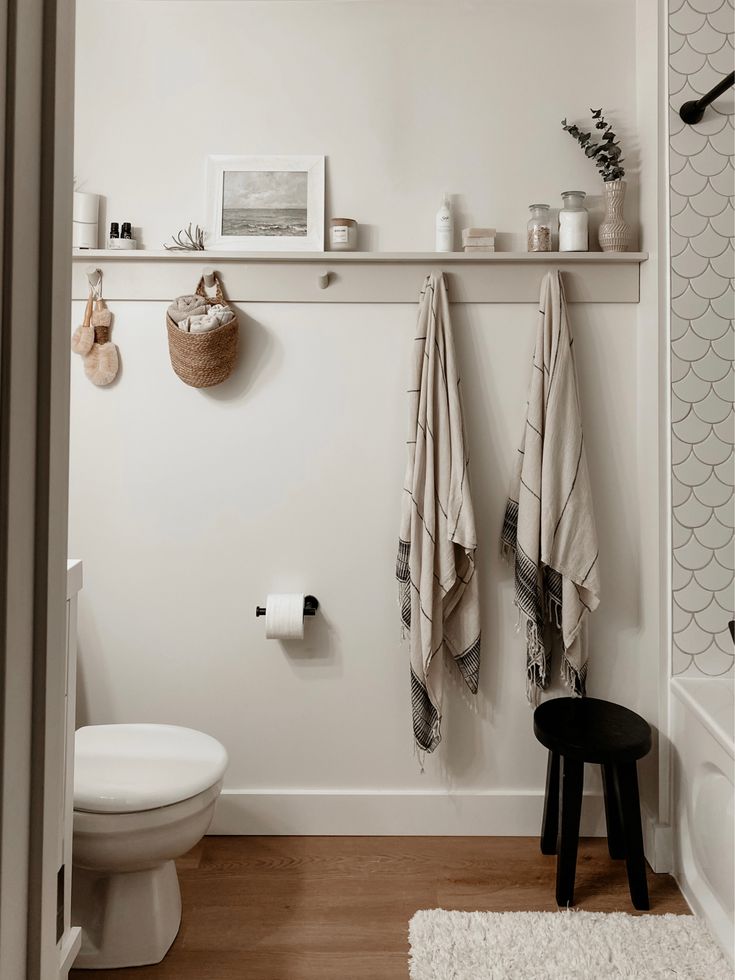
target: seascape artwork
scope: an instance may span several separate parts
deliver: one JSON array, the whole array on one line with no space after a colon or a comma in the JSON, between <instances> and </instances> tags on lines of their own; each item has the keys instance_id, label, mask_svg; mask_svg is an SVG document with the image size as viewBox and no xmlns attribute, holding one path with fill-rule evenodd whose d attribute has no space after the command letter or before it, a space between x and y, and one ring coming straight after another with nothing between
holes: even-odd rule
<instances>
[{"instance_id":1,"label":"seascape artwork","mask_svg":"<svg viewBox=\"0 0 735 980\"><path fill-rule=\"evenodd\" d=\"M307 189L308 173L304 171L225 171L223 175L222 194L222 236L260 236L303 237L307 236Z\"/></svg>"}]
</instances>

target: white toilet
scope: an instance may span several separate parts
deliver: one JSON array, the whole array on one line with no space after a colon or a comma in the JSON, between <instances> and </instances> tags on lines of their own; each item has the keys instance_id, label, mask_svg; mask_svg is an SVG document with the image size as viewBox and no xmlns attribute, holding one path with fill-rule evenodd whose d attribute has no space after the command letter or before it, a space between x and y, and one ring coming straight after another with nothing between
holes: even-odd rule
<instances>
[{"instance_id":1,"label":"white toilet","mask_svg":"<svg viewBox=\"0 0 735 980\"><path fill-rule=\"evenodd\" d=\"M120 724L84 727L76 732L75 750L72 904L72 923L82 926L82 945L75 968L102 969L158 963L176 938L181 918L181 899L174 859L191 849L208 830L227 764L227 752L213 737L188 728L148 724Z\"/></svg>"}]
</instances>

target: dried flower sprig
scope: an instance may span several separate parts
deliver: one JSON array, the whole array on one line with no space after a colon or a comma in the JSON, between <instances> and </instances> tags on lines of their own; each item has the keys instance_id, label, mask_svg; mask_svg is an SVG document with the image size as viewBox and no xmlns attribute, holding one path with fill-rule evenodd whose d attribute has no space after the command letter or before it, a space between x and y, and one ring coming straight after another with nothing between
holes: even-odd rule
<instances>
[{"instance_id":1,"label":"dried flower sprig","mask_svg":"<svg viewBox=\"0 0 735 980\"><path fill-rule=\"evenodd\" d=\"M196 251L205 250L204 240L206 232L197 225L192 233L192 225L190 222L188 227L179 231L176 235L172 235L173 244L164 244L165 250L178 251Z\"/></svg>"},{"instance_id":2,"label":"dried flower sprig","mask_svg":"<svg viewBox=\"0 0 735 980\"><path fill-rule=\"evenodd\" d=\"M626 174L622 166L623 160L621 148L616 135L611 126L604 118L602 109L590 109L596 130L603 131L600 143L592 141L592 132L583 132L576 124L569 125L566 119L562 120L562 128L567 132L579 143L588 158L593 158L596 166L601 175L604 182L608 182L620 179Z\"/></svg>"}]
</instances>

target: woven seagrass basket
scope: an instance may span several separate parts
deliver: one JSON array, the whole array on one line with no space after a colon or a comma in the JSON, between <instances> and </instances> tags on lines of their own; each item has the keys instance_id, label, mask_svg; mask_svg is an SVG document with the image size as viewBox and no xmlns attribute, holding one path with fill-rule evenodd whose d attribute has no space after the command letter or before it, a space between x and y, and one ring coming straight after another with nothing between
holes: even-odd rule
<instances>
[{"instance_id":1,"label":"woven seagrass basket","mask_svg":"<svg viewBox=\"0 0 735 980\"><path fill-rule=\"evenodd\" d=\"M236 315L234 319L206 333L188 333L181 330L167 313L166 318L170 359L174 371L183 382L195 388L211 387L221 383L229 377L236 362L238 347L238 323ZM215 304L229 305L224 297L220 281L215 277L216 294L214 298L206 296L203 277L201 278L195 293L205 298L208 307Z\"/></svg>"}]
</instances>

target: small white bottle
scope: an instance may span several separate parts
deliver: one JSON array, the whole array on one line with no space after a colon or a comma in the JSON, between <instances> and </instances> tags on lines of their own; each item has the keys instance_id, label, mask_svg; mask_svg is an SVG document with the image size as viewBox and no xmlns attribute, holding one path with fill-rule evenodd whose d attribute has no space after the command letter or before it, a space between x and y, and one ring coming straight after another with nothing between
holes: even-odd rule
<instances>
[{"instance_id":1,"label":"small white bottle","mask_svg":"<svg viewBox=\"0 0 735 980\"><path fill-rule=\"evenodd\" d=\"M436 240L435 244L436 252L453 252L454 230L453 218L450 204L449 195L445 193L443 199L443 203L436 215Z\"/></svg>"}]
</instances>

